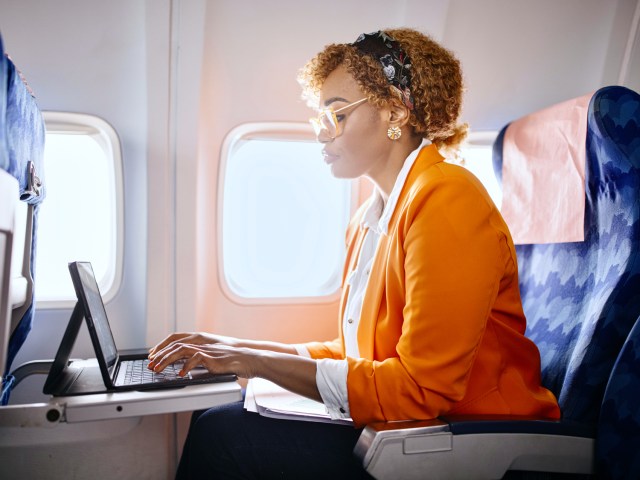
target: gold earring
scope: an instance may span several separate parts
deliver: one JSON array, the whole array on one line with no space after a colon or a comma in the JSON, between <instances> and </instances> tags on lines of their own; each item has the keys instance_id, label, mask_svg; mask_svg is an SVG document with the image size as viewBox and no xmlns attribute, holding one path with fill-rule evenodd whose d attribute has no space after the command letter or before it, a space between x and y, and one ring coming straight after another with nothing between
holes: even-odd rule
<instances>
[{"instance_id":1,"label":"gold earring","mask_svg":"<svg viewBox=\"0 0 640 480\"><path fill-rule=\"evenodd\" d=\"M390 139L394 141L400 138L402 134L400 127L396 126L389 127L389 128L387 132L387 135Z\"/></svg>"}]
</instances>

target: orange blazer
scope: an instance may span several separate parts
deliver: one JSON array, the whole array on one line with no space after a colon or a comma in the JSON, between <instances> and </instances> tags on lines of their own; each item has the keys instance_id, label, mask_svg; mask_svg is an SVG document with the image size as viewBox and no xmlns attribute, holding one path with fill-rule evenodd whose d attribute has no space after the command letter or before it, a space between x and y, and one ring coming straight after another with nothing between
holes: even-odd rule
<instances>
[{"instance_id":1,"label":"orange blazer","mask_svg":"<svg viewBox=\"0 0 640 480\"><path fill-rule=\"evenodd\" d=\"M524 334L526 324L519 291L515 248L505 222L480 181L462 167L446 163L433 145L422 148L408 176L389 225L389 234L381 236L364 299L358 334L358 344L361 358L348 358L347 390L352 419L359 426L375 421L429 419L445 414L497 414L535 415L559 419L560 412L554 395L540 385L540 357L538 349ZM344 285L344 277L355 267L366 230L359 225L366 203L354 217L347 232L347 248L339 322L340 338L330 342L314 342L306 344L313 358L345 359L341 324L350 287Z\"/></svg>"}]
</instances>

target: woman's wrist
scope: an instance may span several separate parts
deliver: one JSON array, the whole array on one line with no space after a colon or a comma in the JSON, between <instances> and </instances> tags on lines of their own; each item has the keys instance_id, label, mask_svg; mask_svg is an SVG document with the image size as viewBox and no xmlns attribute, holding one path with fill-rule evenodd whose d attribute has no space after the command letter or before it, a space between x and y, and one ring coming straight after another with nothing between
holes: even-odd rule
<instances>
[{"instance_id":1,"label":"woman's wrist","mask_svg":"<svg viewBox=\"0 0 640 480\"><path fill-rule=\"evenodd\" d=\"M264 378L273 382L288 390L318 401L322 401L321 397L316 384L316 361L312 359L300 356L271 351L261 351L253 350L251 362L253 375Z\"/></svg>"},{"instance_id":2,"label":"woman's wrist","mask_svg":"<svg viewBox=\"0 0 640 480\"><path fill-rule=\"evenodd\" d=\"M290 354L293 355L297 355L297 351L293 345L283 343L266 341L242 340L237 340L237 344L230 345L239 348L249 348L257 350L265 350L280 353Z\"/></svg>"}]
</instances>

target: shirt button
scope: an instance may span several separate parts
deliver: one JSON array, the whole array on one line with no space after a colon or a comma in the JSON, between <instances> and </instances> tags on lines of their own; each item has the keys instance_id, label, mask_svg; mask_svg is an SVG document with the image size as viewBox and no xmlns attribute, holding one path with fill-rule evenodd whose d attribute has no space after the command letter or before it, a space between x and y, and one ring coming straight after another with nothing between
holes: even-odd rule
<instances>
[{"instance_id":1,"label":"shirt button","mask_svg":"<svg viewBox=\"0 0 640 480\"><path fill-rule=\"evenodd\" d=\"M344 414L345 413L346 413L345 409L341 407L340 406L339 411Z\"/></svg>"},{"instance_id":2,"label":"shirt button","mask_svg":"<svg viewBox=\"0 0 640 480\"><path fill-rule=\"evenodd\" d=\"M346 321L350 324L353 324L354 320L351 318L350 318Z\"/></svg>"}]
</instances>

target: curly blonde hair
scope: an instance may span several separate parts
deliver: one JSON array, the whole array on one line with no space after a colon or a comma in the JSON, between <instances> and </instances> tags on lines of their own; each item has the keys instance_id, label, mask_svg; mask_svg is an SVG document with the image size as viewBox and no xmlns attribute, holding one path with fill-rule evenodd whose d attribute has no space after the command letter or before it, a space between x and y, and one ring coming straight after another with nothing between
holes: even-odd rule
<instances>
[{"instance_id":1,"label":"curly blonde hair","mask_svg":"<svg viewBox=\"0 0 640 480\"><path fill-rule=\"evenodd\" d=\"M383 30L398 42L411 61L411 92L415 107L410 113L409 123L417 134L432 141L438 148L445 150L456 149L466 136L468 125L456 123L461 112L463 93L463 79L459 62L453 54L428 36L412 29L404 28ZM391 99L400 92L391 87L378 61L371 56L362 54L357 48L349 44L329 44L300 70L298 81L303 89L303 96L311 106L318 106L319 93L326 78L339 66L344 66L354 78L372 104L381 107L388 105Z\"/></svg>"}]
</instances>

